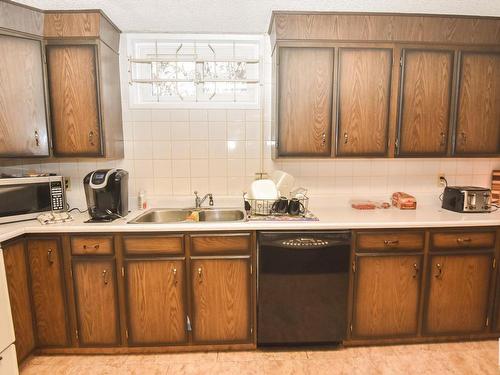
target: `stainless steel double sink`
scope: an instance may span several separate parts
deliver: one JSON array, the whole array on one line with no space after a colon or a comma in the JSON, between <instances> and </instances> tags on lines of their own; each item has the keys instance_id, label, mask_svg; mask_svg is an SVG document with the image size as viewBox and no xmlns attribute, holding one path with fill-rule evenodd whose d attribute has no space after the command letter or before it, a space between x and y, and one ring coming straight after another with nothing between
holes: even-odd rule
<instances>
[{"instance_id":1,"label":"stainless steel double sink","mask_svg":"<svg viewBox=\"0 0 500 375\"><path fill-rule=\"evenodd\" d=\"M246 221L246 215L244 211L237 209L213 208L191 209L160 209L150 209L127 223L130 224L157 224L168 223L191 222L231 222Z\"/></svg>"}]
</instances>

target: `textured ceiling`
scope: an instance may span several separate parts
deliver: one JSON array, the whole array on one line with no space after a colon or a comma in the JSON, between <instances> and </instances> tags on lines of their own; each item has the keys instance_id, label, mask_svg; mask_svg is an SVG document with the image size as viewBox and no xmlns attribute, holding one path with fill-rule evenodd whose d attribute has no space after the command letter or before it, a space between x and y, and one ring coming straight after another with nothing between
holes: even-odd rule
<instances>
[{"instance_id":1,"label":"textured ceiling","mask_svg":"<svg viewBox=\"0 0 500 375\"><path fill-rule=\"evenodd\" d=\"M374 12L461 14L492 16L500 16L500 0L334 0L100 0L18 0L18 2L44 9L102 9L123 32L196 32L219 33L262 33L267 31L272 10L353 11Z\"/></svg>"}]
</instances>

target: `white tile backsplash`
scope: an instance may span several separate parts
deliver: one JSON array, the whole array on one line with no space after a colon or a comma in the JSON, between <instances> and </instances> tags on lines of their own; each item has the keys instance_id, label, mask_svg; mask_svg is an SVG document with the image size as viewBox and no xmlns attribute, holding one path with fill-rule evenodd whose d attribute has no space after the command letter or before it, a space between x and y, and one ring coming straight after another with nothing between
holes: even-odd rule
<instances>
[{"instance_id":1,"label":"white tile backsplash","mask_svg":"<svg viewBox=\"0 0 500 375\"><path fill-rule=\"evenodd\" d=\"M246 189L263 163L265 172L271 173L275 169L281 169L295 176L297 185L301 185L309 189L311 195L329 195L340 194L365 197L377 194L388 194L400 190L415 194L426 193L438 193L443 189L437 186L437 174L444 173L450 184L472 184L489 186L491 169L500 169L500 158L464 159L294 159L272 161L271 156L271 69L269 43L264 52L264 103L261 109L147 109L131 109L128 104L128 74L121 75L125 159L112 161L80 159L64 160L56 163L34 164L18 166L14 169L58 172L72 178L72 187L68 194L68 200L72 206L85 207L82 179L87 173L98 168L122 168L130 172L129 189L133 203L139 190L145 190L154 202L154 197L189 195L196 189L202 194L209 191L217 195L239 195ZM122 74L127 70L126 43L121 43L121 66ZM261 143L264 157L261 162ZM261 127L261 117L264 121Z\"/></svg>"}]
</instances>

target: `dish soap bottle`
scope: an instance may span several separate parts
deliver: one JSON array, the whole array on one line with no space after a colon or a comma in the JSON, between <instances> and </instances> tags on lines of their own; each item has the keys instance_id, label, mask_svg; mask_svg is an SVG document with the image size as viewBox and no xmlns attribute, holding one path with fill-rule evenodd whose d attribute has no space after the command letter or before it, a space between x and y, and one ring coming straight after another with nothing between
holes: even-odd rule
<instances>
[{"instance_id":1,"label":"dish soap bottle","mask_svg":"<svg viewBox=\"0 0 500 375\"><path fill-rule=\"evenodd\" d=\"M146 191L142 190L141 190L138 195L138 206L139 210L143 210L147 209L147 202Z\"/></svg>"}]
</instances>

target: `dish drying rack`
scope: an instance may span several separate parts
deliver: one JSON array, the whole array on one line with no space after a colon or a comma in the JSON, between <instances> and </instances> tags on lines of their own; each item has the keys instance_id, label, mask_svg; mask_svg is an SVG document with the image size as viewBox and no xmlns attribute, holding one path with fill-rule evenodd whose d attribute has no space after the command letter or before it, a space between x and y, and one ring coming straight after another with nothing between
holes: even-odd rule
<instances>
[{"instance_id":1,"label":"dish drying rack","mask_svg":"<svg viewBox=\"0 0 500 375\"><path fill-rule=\"evenodd\" d=\"M260 215L261 216L291 216L287 213L283 213L274 211L272 207L273 207L274 203L279 201L279 199L254 199L248 198L244 195L243 197L246 209L250 216ZM297 198L304 207L304 214L295 215L305 217L308 212L309 197L305 196L302 198Z\"/></svg>"}]
</instances>

